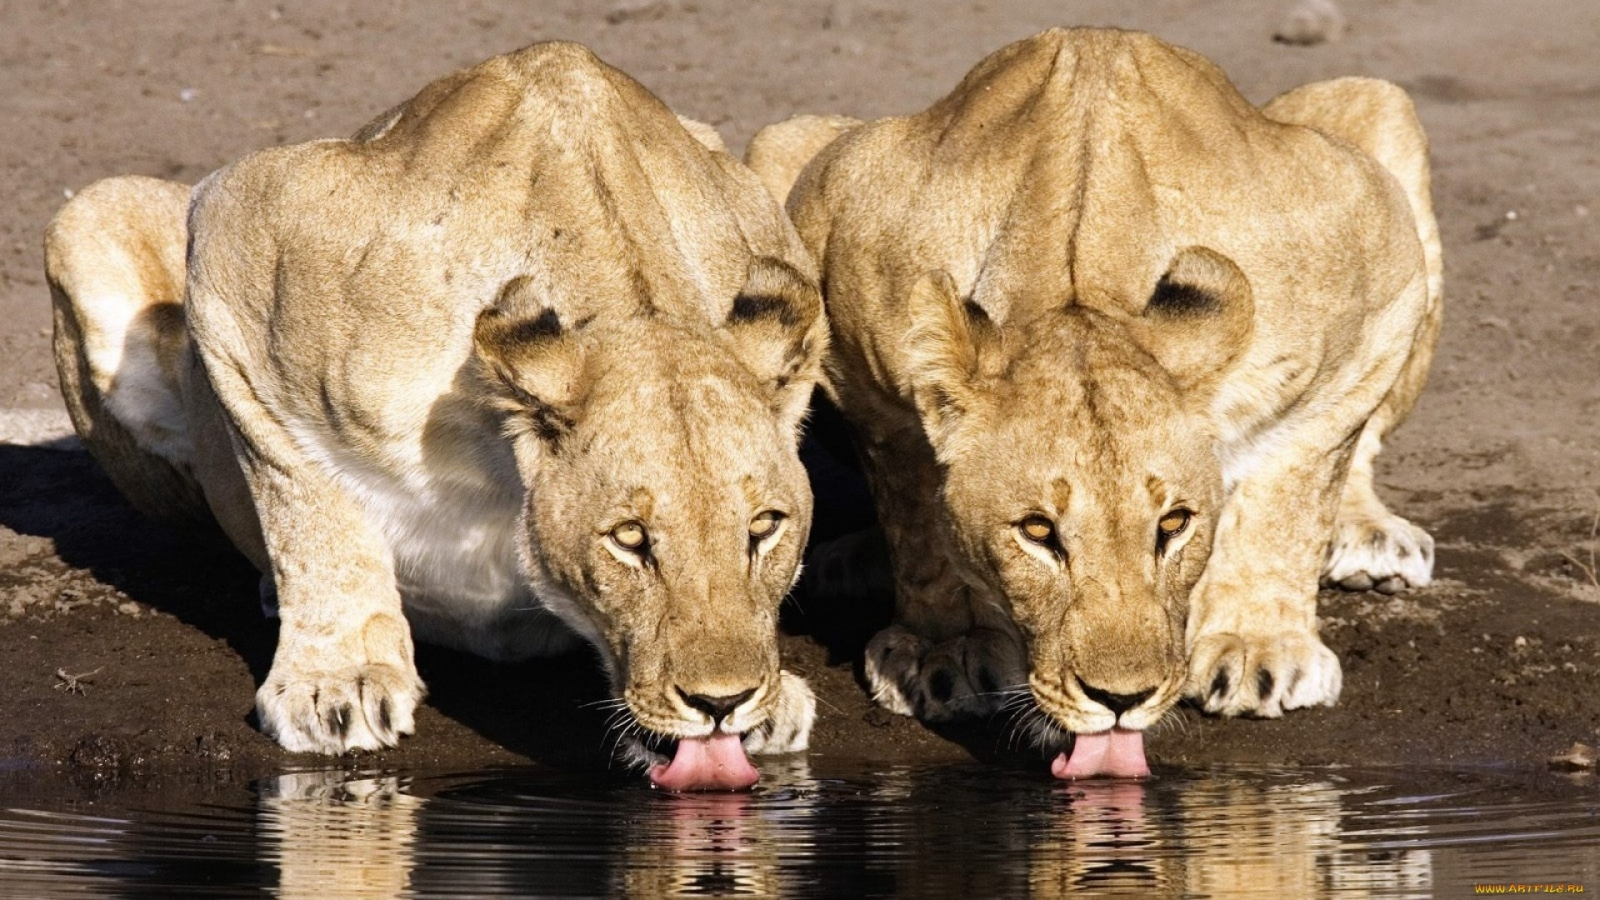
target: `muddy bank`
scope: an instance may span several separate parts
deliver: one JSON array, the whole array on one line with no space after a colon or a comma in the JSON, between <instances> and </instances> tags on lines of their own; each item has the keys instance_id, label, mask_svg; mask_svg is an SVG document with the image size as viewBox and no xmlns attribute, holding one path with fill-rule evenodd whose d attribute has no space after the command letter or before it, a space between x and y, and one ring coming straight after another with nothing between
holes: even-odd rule
<instances>
[{"instance_id":1,"label":"muddy bank","mask_svg":"<svg viewBox=\"0 0 1600 900\"><path fill-rule=\"evenodd\" d=\"M70 770L92 783L158 773L215 771L241 780L317 759L286 754L253 728L252 693L270 666L276 627L259 613L255 570L227 548L149 523L127 507L81 451L0 446L0 465L32 475L0 488L0 521L9 532L0 580L9 597L0 628L0 684L9 757ZM1600 709L1584 686L1600 681L1600 604L1575 599L1590 590L1578 562L1540 548L1582 543L1588 523L1577 510L1518 511L1503 497L1486 496L1474 506L1419 516L1439 539L1439 581L1427 590L1398 596L1325 592L1322 596L1323 634L1345 665L1345 696L1336 708L1297 711L1280 720L1221 720L1181 708L1150 737L1149 752L1154 765L1198 766L1210 763L1488 765L1542 769L1548 757L1600 733ZM424 645L417 660L431 692L414 735L395 750L361 755L360 766L439 769L532 761L602 773L607 767L601 680L590 656L506 666ZM823 599L802 597L803 610L789 610L783 649L788 665L810 678L822 700L813 757L909 762L978 759L1046 774L1043 761L999 721L935 730L873 707L859 686L855 663L862 642L888 614L886 606L829 609Z\"/></svg>"}]
</instances>

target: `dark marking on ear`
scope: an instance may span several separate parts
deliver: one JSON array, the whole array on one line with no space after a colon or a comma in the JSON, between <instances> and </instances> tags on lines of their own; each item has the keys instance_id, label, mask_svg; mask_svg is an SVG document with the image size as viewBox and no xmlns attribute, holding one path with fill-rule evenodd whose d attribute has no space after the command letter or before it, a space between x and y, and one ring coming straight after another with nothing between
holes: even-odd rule
<instances>
[{"instance_id":1,"label":"dark marking on ear","mask_svg":"<svg viewBox=\"0 0 1600 900\"><path fill-rule=\"evenodd\" d=\"M727 318L727 324L747 323L774 317L785 328L792 328L800 323L792 304L782 297L744 294L736 296Z\"/></svg>"},{"instance_id":2,"label":"dark marking on ear","mask_svg":"<svg viewBox=\"0 0 1600 900\"><path fill-rule=\"evenodd\" d=\"M1146 307L1147 311L1173 316L1207 315L1221 309L1221 301L1215 294L1196 286L1173 281L1168 275L1163 275L1152 294Z\"/></svg>"},{"instance_id":3,"label":"dark marking on ear","mask_svg":"<svg viewBox=\"0 0 1600 900\"><path fill-rule=\"evenodd\" d=\"M559 336L564 330L558 314L553 308L545 308L537 317L516 322L504 330L501 338L510 343L517 344L536 341Z\"/></svg>"},{"instance_id":4,"label":"dark marking on ear","mask_svg":"<svg viewBox=\"0 0 1600 900\"><path fill-rule=\"evenodd\" d=\"M499 309L491 307L481 312L475 325L474 339L479 353L498 390L511 399L527 419L534 434L555 447L574 429L575 421L556 406L525 389L513 373L514 360L533 345L560 338L565 331L555 310L547 308L534 318L513 322ZM512 290L520 279L513 279L501 293Z\"/></svg>"},{"instance_id":5,"label":"dark marking on ear","mask_svg":"<svg viewBox=\"0 0 1600 900\"><path fill-rule=\"evenodd\" d=\"M972 299L969 298L963 302L963 307L966 314L974 323L992 324L992 319L984 308Z\"/></svg>"},{"instance_id":6,"label":"dark marking on ear","mask_svg":"<svg viewBox=\"0 0 1600 900\"><path fill-rule=\"evenodd\" d=\"M475 324L474 339L480 350L488 351L494 357L503 358L513 355L518 349L534 343L560 337L564 330L558 314L551 308L544 309L534 318L512 321L500 308L490 307L480 313Z\"/></svg>"}]
</instances>

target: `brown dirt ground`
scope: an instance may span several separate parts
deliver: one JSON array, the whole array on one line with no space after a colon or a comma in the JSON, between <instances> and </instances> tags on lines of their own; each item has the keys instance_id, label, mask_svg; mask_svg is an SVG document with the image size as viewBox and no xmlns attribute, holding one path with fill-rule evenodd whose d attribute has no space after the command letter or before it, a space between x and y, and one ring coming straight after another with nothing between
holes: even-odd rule
<instances>
[{"instance_id":1,"label":"brown dirt ground","mask_svg":"<svg viewBox=\"0 0 1600 900\"><path fill-rule=\"evenodd\" d=\"M136 173L190 181L262 145L346 134L443 72L542 38L575 38L644 82L681 112L714 123L737 150L760 125L806 110L870 117L919 109L950 88L968 67L1000 44L1055 24L1112 24L1149 30L1214 58L1255 101L1310 80L1351 73L1386 77L1410 88L1434 144L1435 199L1447 250L1447 321L1429 389L1380 468L1388 498L1439 538L1437 584L1405 596L1323 594L1323 631L1345 664L1345 695L1338 708L1295 712L1280 721L1222 721L1182 709L1149 742L1157 764L1214 762L1498 764L1542 768L1549 754L1600 735L1600 586L1595 569L1600 492L1600 242L1600 67L1594 63L1600 6L1589 0L1525 0L1511 18L1495 0L1347 0L1348 35L1318 47L1288 47L1270 38L1289 5L1262 1L953 0L751 4L722 0L342 2L313 4L196 0L6 0L0 7L0 122L10 122L0 154L0 396L0 747L12 761L54 764L91 780L173 768L259 774L299 763L252 728L252 694L270 662L274 630L257 612L254 572L231 552L145 522L122 502L79 448L58 438L63 419L48 347L49 312L39 244L45 224L68 194L103 176ZM601 692L588 657L504 667L424 647L418 660L432 693L414 736L374 765L472 767L528 759L578 767L603 765L599 714L581 705ZM1026 761L997 725L937 733L869 707L850 662L878 609L837 610L813 599L784 642L791 664L814 678L824 702L813 755L906 761L977 758ZM85 673L76 692L61 677Z\"/></svg>"}]
</instances>

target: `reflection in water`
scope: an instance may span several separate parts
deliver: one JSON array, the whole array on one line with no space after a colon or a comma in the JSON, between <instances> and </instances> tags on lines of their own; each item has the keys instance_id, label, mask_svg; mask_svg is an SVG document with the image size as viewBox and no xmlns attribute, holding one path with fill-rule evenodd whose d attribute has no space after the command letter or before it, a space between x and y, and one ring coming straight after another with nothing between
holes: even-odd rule
<instances>
[{"instance_id":1,"label":"reflection in water","mask_svg":"<svg viewBox=\"0 0 1600 900\"><path fill-rule=\"evenodd\" d=\"M0 895L275 896L287 898L481 896L900 896L1407 897L1471 893L1472 883L1551 882L1600 886L1600 795L1593 784L1565 783L1540 773L1519 778L1483 772L1216 769L1197 773L1165 772L1149 783L1057 783L1036 772L974 766L814 772L798 762L766 771L761 788L750 794L671 795L636 784L527 768L448 776L328 772L294 773L259 784L252 803L90 815L10 808L0 812Z\"/></svg>"},{"instance_id":2,"label":"reflection in water","mask_svg":"<svg viewBox=\"0 0 1600 900\"><path fill-rule=\"evenodd\" d=\"M748 794L709 794L667 797L663 816L638 820L625 838L618 876L618 895L632 898L702 896L783 896L778 852L779 838Z\"/></svg>"},{"instance_id":3,"label":"reflection in water","mask_svg":"<svg viewBox=\"0 0 1600 900\"><path fill-rule=\"evenodd\" d=\"M288 900L347 898L354 900L384 900L405 896L409 889L417 828L424 801L410 794L398 777L350 778L339 772L316 771L290 774L267 780L261 787L259 825L266 840L260 855L278 864L277 895Z\"/></svg>"}]
</instances>

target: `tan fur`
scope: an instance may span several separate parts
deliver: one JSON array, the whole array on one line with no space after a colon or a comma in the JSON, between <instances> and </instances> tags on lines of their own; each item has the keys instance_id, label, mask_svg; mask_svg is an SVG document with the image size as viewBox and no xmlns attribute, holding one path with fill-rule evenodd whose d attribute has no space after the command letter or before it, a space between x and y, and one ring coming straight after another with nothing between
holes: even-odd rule
<instances>
[{"instance_id":1,"label":"tan fur","mask_svg":"<svg viewBox=\"0 0 1600 900\"><path fill-rule=\"evenodd\" d=\"M751 693L720 721L756 751L804 748L815 704L803 680L779 670L775 631L778 602L793 582L812 507L796 436L827 342L813 265L780 209L709 127L680 121L641 86L573 44L540 44L443 78L348 139L260 151L210 177L194 190L142 179L115 179L87 189L61 212L47 237L64 387L81 435L138 504L160 514L178 500L212 514L268 575L264 592L282 615L277 656L257 698L262 725L289 749L333 752L391 744L410 729L423 689L412 661L412 633L501 659L562 651L577 634L598 647L629 714L616 723L664 737L706 736L719 722L690 700ZM638 522L649 542L633 551L618 543L618 527ZM756 539L757 517L772 510L784 516L772 534Z\"/></svg>"},{"instance_id":2,"label":"tan fur","mask_svg":"<svg viewBox=\"0 0 1600 900\"><path fill-rule=\"evenodd\" d=\"M762 129L753 137L746 150L745 161L759 176L773 197L781 203L785 201L801 170L826 145L862 122L847 116L800 115L792 118L779 125Z\"/></svg>"},{"instance_id":3,"label":"tan fur","mask_svg":"<svg viewBox=\"0 0 1600 900\"><path fill-rule=\"evenodd\" d=\"M1034 722L1046 745L1070 732L1149 727L1184 693L1214 712L1275 716L1290 708L1336 701L1340 664L1317 637L1316 592L1320 574L1351 587L1427 584L1432 541L1372 496L1371 459L1422 390L1441 311L1438 237L1429 202L1426 141L1404 92L1381 81L1346 79L1307 86L1256 110L1204 59L1143 34L1055 29L997 51L925 113L864 124L825 142L809 121L772 125L755 143L822 146L788 195L790 214L822 269L834 339L827 366L830 391L857 430L896 567L897 621L868 646L867 681L887 707L932 718L997 708L1024 681L1045 716ZM1161 543L1158 523L1178 509L1192 514L1182 533ZM1028 540L1022 527L1036 515L1056 528L1046 547ZM780 185L797 167L791 158L762 177Z\"/></svg>"}]
</instances>

